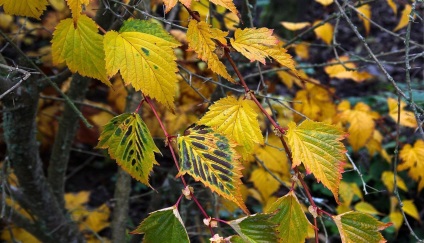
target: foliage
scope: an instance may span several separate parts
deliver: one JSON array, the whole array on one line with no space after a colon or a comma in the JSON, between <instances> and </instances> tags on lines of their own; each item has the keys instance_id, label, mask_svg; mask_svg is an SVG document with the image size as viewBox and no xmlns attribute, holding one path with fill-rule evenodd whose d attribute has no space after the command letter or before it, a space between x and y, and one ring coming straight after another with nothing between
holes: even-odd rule
<instances>
[{"instance_id":1,"label":"foliage","mask_svg":"<svg viewBox=\"0 0 424 243\"><path fill-rule=\"evenodd\" d=\"M0 21L7 20L9 15L25 16L51 23L52 36L47 51L50 60L43 60L39 66L55 72L64 67L73 73L102 81L102 90L107 90L110 104L82 102L102 111L83 113L96 127L85 134L80 128L81 141L107 151L110 158L135 179L143 184L138 191L158 186L166 198L161 204L151 203L150 212L130 234L143 234L143 242L184 242L208 240L212 242L302 242L309 238L328 237L327 232L343 242L383 242L396 237L408 215L414 223L421 223L420 207L409 191L417 187L418 194L424 187L424 136L420 114L424 111L413 99L410 72L410 60L406 57L407 85L397 84L379 61L374 61L392 84L381 89L397 91L398 99L386 92L367 97L355 97L343 84L359 89L377 79L376 71L362 69L364 58L353 55L348 51L339 56L338 31L341 17L348 11L355 12L365 35L371 35L377 25L373 20L371 3L345 2L342 8L337 0L316 0L316 5L331 12L330 6L339 7L339 12L330 16L313 18L300 22L281 21L281 25L293 34L302 31L291 40L284 40L274 29L254 27L251 10L240 13L233 0L174 0L152 1L150 8L156 13L164 6L164 12L179 16L182 26L144 11L130 1L103 1L100 6L117 18L115 29L103 28L86 8L93 0L69 0L62 7L55 1L50 1L52 7L62 16L45 18L43 12L51 10L46 0L26 0L18 5L11 0L0 0L3 11ZM109 227L110 208L104 203L90 211L88 206L89 192L84 191L77 194L65 194L63 206L88 241L104 240L98 233ZM322 66L308 60L314 55L312 43L301 40L305 34L313 35L315 41L333 50L335 57L327 59ZM397 26L390 33L406 28L409 36L417 7L415 3L403 5ZM54 137L58 126L52 119L40 117L37 121L40 140L43 146ZM13 205L13 193L9 193L4 204L29 223L30 232L39 219L29 214L22 200ZM39 241L26 231L14 226L0 236L5 240ZM63 111L57 106L50 106L41 101L38 110L52 117ZM142 97L135 112L128 111L135 91ZM371 189L387 198L385 207L377 204L383 199L370 200ZM11 189L20 187L12 171L5 180ZM388 0L387 5L396 15L399 3ZM69 83L76 84L76 74L71 81L63 82L62 89L67 92ZM407 43L406 54L410 51L409 44L417 42L401 37ZM112 9L130 13L134 18L119 14ZM206 227L200 228L197 222L201 216ZM198 236L188 229L195 223ZM19 68L17 74L35 74ZM418 240L414 232L408 221L408 231ZM360 33L357 38L369 49ZM356 164L361 158L367 158L367 163ZM250 25L240 20L250 16ZM155 139L164 137L164 147ZM169 169L168 161L173 161L174 167ZM214 231L218 224L224 230ZM345 27L352 22L347 17ZM359 33L356 27L351 32ZM410 92L406 96L402 89Z\"/></svg>"}]
</instances>

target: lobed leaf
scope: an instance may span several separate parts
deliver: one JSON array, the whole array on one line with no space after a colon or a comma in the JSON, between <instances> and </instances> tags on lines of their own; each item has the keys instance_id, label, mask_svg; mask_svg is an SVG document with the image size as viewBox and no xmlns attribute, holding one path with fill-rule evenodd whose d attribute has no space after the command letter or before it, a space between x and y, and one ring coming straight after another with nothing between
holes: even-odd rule
<instances>
[{"instance_id":1,"label":"lobed leaf","mask_svg":"<svg viewBox=\"0 0 424 243\"><path fill-rule=\"evenodd\" d=\"M81 15L77 23L75 25L73 20L69 18L61 21L57 26L53 34L52 45L52 51L53 63L57 65L65 62L69 69L73 72L77 72L84 76L95 78L110 86L112 86L106 75L103 47L103 37L98 32L97 24L91 19L85 15Z\"/></svg>"},{"instance_id":2,"label":"lobed leaf","mask_svg":"<svg viewBox=\"0 0 424 243\"><path fill-rule=\"evenodd\" d=\"M109 123L105 125L104 129L99 138L98 148L107 148L110 156L117 161L117 163L135 179L150 187L149 180L149 175L153 168L153 164L158 164L155 159L154 152L160 153L154 142L146 125L137 113L125 113L124 114L114 117Z\"/></svg>"},{"instance_id":3,"label":"lobed leaf","mask_svg":"<svg viewBox=\"0 0 424 243\"><path fill-rule=\"evenodd\" d=\"M256 243L261 243L278 242L278 238L277 229L278 223L271 221L272 214L255 214L248 216L242 218L230 221L229 224L239 235L243 240L239 242ZM237 242L237 240L232 237L230 242Z\"/></svg>"},{"instance_id":4,"label":"lobed leaf","mask_svg":"<svg viewBox=\"0 0 424 243\"><path fill-rule=\"evenodd\" d=\"M40 19L40 17L43 12L48 4L47 0L0 0L0 6L3 6L3 9L6 14L23 16L37 18L35 19Z\"/></svg>"},{"instance_id":5,"label":"lobed leaf","mask_svg":"<svg viewBox=\"0 0 424 243\"><path fill-rule=\"evenodd\" d=\"M155 243L159 242L164 243L189 243L190 241L186 230L184 224L178 211L176 207L172 206L167 208L161 209L150 213L148 217L141 222L141 224L130 234L145 234L143 241L145 243Z\"/></svg>"},{"instance_id":6,"label":"lobed leaf","mask_svg":"<svg viewBox=\"0 0 424 243\"><path fill-rule=\"evenodd\" d=\"M242 176L241 171L243 168L239 160L239 156L234 149L235 143L227 138L223 135L214 131L210 128L205 126L196 126L186 130L185 135L178 137L178 145L180 161L180 170L177 176L181 176L187 173L193 177L196 181L200 181L209 188L225 198L234 202L248 215L248 211L242 199L241 188L242 183L240 179Z\"/></svg>"},{"instance_id":7,"label":"lobed leaf","mask_svg":"<svg viewBox=\"0 0 424 243\"><path fill-rule=\"evenodd\" d=\"M314 122L310 120L306 120L296 127L296 123L292 122L288 124L289 129L286 135L288 139L288 143L292 151L293 163L292 167L298 166L302 162L308 173L313 173L317 180L322 182L333 194L338 203L338 192L343 170L344 153L346 150L344 146L340 141L346 136L339 128L331 125L319 122Z\"/></svg>"},{"instance_id":8,"label":"lobed leaf","mask_svg":"<svg viewBox=\"0 0 424 243\"><path fill-rule=\"evenodd\" d=\"M237 143L241 146L241 153L244 159L245 158L252 153L256 144L264 144L263 138L257 118L257 114L253 108L254 106L253 101L245 99L237 99L231 96L222 98L209 107L209 111L202 117L198 124L201 125L205 125L214 128L215 131L222 133Z\"/></svg>"},{"instance_id":9,"label":"lobed leaf","mask_svg":"<svg viewBox=\"0 0 424 243\"><path fill-rule=\"evenodd\" d=\"M187 39L190 48L194 50L198 55L199 58L208 63L208 67L214 72L218 74L224 78L232 82L236 82L228 73L224 64L220 61L218 56L215 52L217 45L213 39L218 40L223 44L227 44L225 38L228 33L215 28L211 28L207 23L203 21L199 22L193 19L189 22L187 34Z\"/></svg>"},{"instance_id":10,"label":"lobed leaf","mask_svg":"<svg viewBox=\"0 0 424 243\"><path fill-rule=\"evenodd\" d=\"M310 230L314 227L309 221L306 216L296 196L293 191L291 191L273 203L270 208L269 208L264 212L269 213L276 213L272 216L271 220L279 225L278 228L279 233L280 243L290 242L291 243L300 243L304 242L308 235L308 229Z\"/></svg>"},{"instance_id":11,"label":"lobed leaf","mask_svg":"<svg viewBox=\"0 0 424 243\"><path fill-rule=\"evenodd\" d=\"M333 221L334 220L339 230L341 237L342 243L374 243L387 242L383 237L379 231L384 229L392 225L392 223L383 223L371 216L360 212L355 212L351 211L351 212L344 213L333 217Z\"/></svg>"},{"instance_id":12,"label":"lobed leaf","mask_svg":"<svg viewBox=\"0 0 424 243\"><path fill-rule=\"evenodd\" d=\"M126 84L130 84L137 90L141 90L144 94L157 100L171 110L174 111L174 97L177 87L177 77L175 73L178 71L175 54L173 48L181 45L166 32L160 25L146 21L138 20L127 20L121 28L119 33L115 31L110 31L106 33L104 40L106 59L106 68L108 76L114 76L119 70Z\"/></svg>"}]
</instances>

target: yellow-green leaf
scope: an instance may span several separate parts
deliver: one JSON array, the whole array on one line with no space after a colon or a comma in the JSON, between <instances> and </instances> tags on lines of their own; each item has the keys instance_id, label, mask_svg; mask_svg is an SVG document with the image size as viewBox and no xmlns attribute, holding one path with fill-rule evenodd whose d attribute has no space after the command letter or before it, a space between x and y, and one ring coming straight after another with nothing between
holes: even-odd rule
<instances>
[{"instance_id":1,"label":"yellow-green leaf","mask_svg":"<svg viewBox=\"0 0 424 243\"><path fill-rule=\"evenodd\" d=\"M209 111L204 115L198 123L211 127L216 131L222 133L239 144L241 147L243 158L245 158L252 153L255 145L258 144L263 144L263 138L257 118L257 114L253 108L255 105L253 101L245 99L237 99L231 96L221 99L209 107Z\"/></svg>"},{"instance_id":2,"label":"yellow-green leaf","mask_svg":"<svg viewBox=\"0 0 424 243\"><path fill-rule=\"evenodd\" d=\"M158 24L149 21L135 20L129 20L124 23L119 32L109 31L105 36L104 41L106 57L106 64L107 74L111 76L115 75L119 70L126 84L130 84L137 90L141 90L144 94L157 100L171 110L174 110L174 97L177 86L177 79L176 72L178 71L176 61L176 57L172 49L180 45L175 39L171 36Z\"/></svg>"},{"instance_id":3,"label":"yellow-green leaf","mask_svg":"<svg viewBox=\"0 0 424 243\"><path fill-rule=\"evenodd\" d=\"M68 5L71 10L73 19L74 19L74 23L75 21L76 23L81 15L82 9L83 9L83 5L87 6L90 2L90 0L68 0L66 1Z\"/></svg>"},{"instance_id":4,"label":"yellow-green leaf","mask_svg":"<svg viewBox=\"0 0 424 243\"><path fill-rule=\"evenodd\" d=\"M298 126L293 122L288 124L289 128L286 135L288 139L288 143L292 151L293 167L298 166L302 162L308 173L313 173L317 180L322 182L333 194L338 203L338 193L340 181L342 177L343 168L342 163L344 159L344 153L346 150L344 146L340 141L346 136L339 128L331 125L319 122L314 122L310 120L306 120Z\"/></svg>"},{"instance_id":5,"label":"yellow-green leaf","mask_svg":"<svg viewBox=\"0 0 424 243\"><path fill-rule=\"evenodd\" d=\"M362 193L357 184L353 182L354 183L349 183L342 181L341 180L340 186L339 193L342 203L342 205L346 206L350 206L353 200L355 195L359 197L361 199L363 199Z\"/></svg>"},{"instance_id":6,"label":"yellow-green leaf","mask_svg":"<svg viewBox=\"0 0 424 243\"><path fill-rule=\"evenodd\" d=\"M110 86L112 86L106 75L103 47L103 37L98 33L98 29L96 24L93 20L82 14L76 24L76 26L71 18L62 20L57 26L53 34L52 45L52 51L53 63L57 65L65 62L69 69L73 72L77 72L84 76L95 78Z\"/></svg>"},{"instance_id":7,"label":"yellow-green leaf","mask_svg":"<svg viewBox=\"0 0 424 243\"><path fill-rule=\"evenodd\" d=\"M240 242L253 243L278 242L278 237L276 229L279 223L272 221L272 214L255 214L248 216L230 221L229 224L239 235L242 239L244 240ZM231 243L234 240L231 238Z\"/></svg>"},{"instance_id":8,"label":"yellow-green leaf","mask_svg":"<svg viewBox=\"0 0 424 243\"><path fill-rule=\"evenodd\" d=\"M419 182L418 187L418 191L421 191L424 187L424 140L418 140L414 143L414 147L407 143L400 152L400 157L403 162L397 166L398 171L409 169L408 174L415 181Z\"/></svg>"},{"instance_id":9,"label":"yellow-green leaf","mask_svg":"<svg viewBox=\"0 0 424 243\"><path fill-rule=\"evenodd\" d=\"M313 228L312 224L308 220L296 196L292 190L284 196L280 198L271 205L271 207L266 210L266 213L276 213L272 216L271 220L275 223L279 225L278 230L279 231L280 243L304 243L308 235L308 229Z\"/></svg>"},{"instance_id":10,"label":"yellow-green leaf","mask_svg":"<svg viewBox=\"0 0 424 243\"><path fill-rule=\"evenodd\" d=\"M279 41L276 37L272 35L273 32L274 31L266 28L245 28L244 30L236 29L234 35L234 39L230 40L232 47L248 58L251 62L258 61L265 65L265 58L270 57L274 58L278 62L282 65L287 67L296 72L294 65L294 62L291 57L284 48L278 46Z\"/></svg>"},{"instance_id":11,"label":"yellow-green leaf","mask_svg":"<svg viewBox=\"0 0 424 243\"><path fill-rule=\"evenodd\" d=\"M40 19L40 17L43 12L48 4L47 0L0 0L0 6L3 6L3 9L6 14L23 16L37 18L35 19Z\"/></svg>"},{"instance_id":12,"label":"yellow-green leaf","mask_svg":"<svg viewBox=\"0 0 424 243\"><path fill-rule=\"evenodd\" d=\"M199 58L208 63L208 67L214 72L218 74L231 82L236 82L228 73L224 64L220 61L218 56L215 52L217 45L213 39L218 40L223 44L227 44L225 38L228 33L215 28L211 28L207 23L203 21L199 22L193 19L188 24L187 39L190 48L194 50L198 55Z\"/></svg>"},{"instance_id":13,"label":"yellow-green leaf","mask_svg":"<svg viewBox=\"0 0 424 243\"><path fill-rule=\"evenodd\" d=\"M234 202L248 215L248 211L242 199L241 188L242 183L240 179L242 176L241 171L243 168L239 159L240 158L235 149L235 143L219 133L215 132L210 128L205 126L196 126L186 130L184 136L178 136L178 145L180 161L180 171L177 176L181 176L187 173L193 177L196 181L200 181L209 188L225 198Z\"/></svg>"},{"instance_id":14,"label":"yellow-green leaf","mask_svg":"<svg viewBox=\"0 0 424 243\"><path fill-rule=\"evenodd\" d=\"M144 243L189 243L190 241L182 219L176 206L165 208L150 213L148 217L141 222L140 225L130 234L145 234L143 240Z\"/></svg>"},{"instance_id":15,"label":"yellow-green leaf","mask_svg":"<svg viewBox=\"0 0 424 243\"><path fill-rule=\"evenodd\" d=\"M108 149L109 155L116 160L118 164L134 178L144 184L149 186L149 175L153 169L153 165L158 163L156 162L154 153L160 153L154 142L146 125L137 113L125 113L113 118L109 123L105 125L104 129L99 138L98 148Z\"/></svg>"},{"instance_id":16,"label":"yellow-green leaf","mask_svg":"<svg viewBox=\"0 0 424 243\"><path fill-rule=\"evenodd\" d=\"M383 223L371 216L360 212L351 212L353 211L345 213L332 217L338 227L341 238L343 243L375 243L386 242L383 237L379 231L383 230L388 227L392 225L392 223Z\"/></svg>"}]
</instances>

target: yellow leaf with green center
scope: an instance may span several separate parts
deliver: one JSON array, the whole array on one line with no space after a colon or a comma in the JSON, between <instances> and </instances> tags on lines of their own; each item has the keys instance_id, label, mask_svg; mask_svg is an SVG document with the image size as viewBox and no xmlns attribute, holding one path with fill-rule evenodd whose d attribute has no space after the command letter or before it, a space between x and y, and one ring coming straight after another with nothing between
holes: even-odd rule
<instances>
[{"instance_id":1,"label":"yellow leaf with green center","mask_svg":"<svg viewBox=\"0 0 424 243\"><path fill-rule=\"evenodd\" d=\"M388 227L392 225L392 223L384 223L379 221L373 217L369 215L359 212L351 212L353 211L345 213L332 217L338 227L342 242L343 243L375 243L386 242L385 240L379 231L383 230Z\"/></svg>"},{"instance_id":2,"label":"yellow leaf with green center","mask_svg":"<svg viewBox=\"0 0 424 243\"><path fill-rule=\"evenodd\" d=\"M200 181L212 190L225 198L234 202L248 215L248 211L242 199L241 188L242 183L240 179L242 175L241 171L243 168L239 159L240 158L235 149L236 144L220 133L215 132L210 128L202 125L187 129L184 136L178 136L178 143L180 170L177 176L181 176L185 174L191 175L196 181Z\"/></svg>"},{"instance_id":3,"label":"yellow leaf with green center","mask_svg":"<svg viewBox=\"0 0 424 243\"><path fill-rule=\"evenodd\" d=\"M87 6L90 2L90 0L67 0L67 3L72 12L72 16L75 22L77 22L80 16L81 16L83 5Z\"/></svg>"},{"instance_id":4,"label":"yellow leaf with green center","mask_svg":"<svg viewBox=\"0 0 424 243\"><path fill-rule=\"evenodd\" d=\"M109 123L105 125L104 129L99 138L98 148L108 149L109 155L114 159L116 159L117 163L135 179L150 187L149 180L149 175L152 171L154 164L158 164L155 159L154 153L160 153L154 142L146 125L137 113L125 113L113 118Z\"/></svg>"},{"instance_id":5,"label":"yellow leaf with green center","mask_svg":"<svg viewBox=\"0 0 424 243\"><path fill-rule=\"evenodd\" d=\"M291 191L273 203L265 212L268 213L275 213L270 220L279 225L278 228L280 240L279 243L300 243L304 242L308 235L308 229L314 228L311 223L310 223L302 209L302 207L293 191Z\"/></svg>"},{"instance_id":6,"label":"yellow leaf with green center","mask_svg":"<svg viewBox=\"0 0 424 243\"><path fill-rule=\"evenodd\" d=\"M106 75L103 46L103 37L98 32L97 24L93 20L83 14L75 25L71 18L62 20L56 27L56 29L53 34L52 45L52 51L53 63L56 65L63 63L65 63L72 72L77 72L82 75L98 79L107 85L112 86Z\"/></svg>"},{"instance_id":7,"label":"yellow leaf with green center","mask_svg":"<svg viewBox=\"0 0 424 243\"><path fill-rule=\"evenodd\" d=\"M424 140L417 140L412 147L409 143L405 145L400 152L400 158L402 159L402 163L398 165L397 170L401 171L404 170L409 169L408 174L414 181L418 182L418 191L421 191L424 187Z\"/></svg>"},{"instance_id":8,"label":"yellow leaf with green center","mask_svg":"<svg viewBox=\"0 0 424 243\"><path fill-rule=\"evenodd\" d=\"M0 0L0 6L3 6L3 9L6 14L23 16L37 18L35 19L40 19L40 17L43 12L48 4L47 0Z\"/></svg>"},{"instance_id":9,"label":"yellow leaf with green center","mask_svg":"<svg viewBox=\"0 0 424 243\"><path fill-rule=\"evenodd\" d=\"M292 151L293 163L292 167L295 167L303 163L308 173L313 173L317 180L322 182L333 194L337 202L339 202L338 197L339 186L342 177L344 154L346 150L344 146L340 141L346 136L339 128L331 125L319 122L314 122L310 120L306 120L297 126L294 122L289 123L287 134L288 143Z\"/></svg>"},{"instance_id":10,"label":"yellow leaf with green center","mask_svg":"<svg viewBox=\"0 0 424 243\"><path fill-rule=\"evenodd\" d=\"M258 61L265 65L265 58L270 57L274 58L280 64L289 68L293 71L296 72L295 66L291 56L287 54L285 49L278 46L279 41L276 37L272 35L273 32L274 31L266 28L245 28L244 30L236 29L234 35L234 39L230 39L232 47L238 51L252 62L254 61Z\"/></svg>"},{"instance_id":11,"label":"yellow leaf with green center","mask_svg":"<svg viewBox=\"0 0 424 243\"><path fill-rule=\"evenodd\" d=\"M218 56L215 52L217 45L213 39L220 41L222 44L226 44L225 38L228 33L215 28L211 28L207 23L203 21L199 22L193 19L189 23L188 27L187 36L187 40L189 44L189 47L197 53L199 58L208 63L208 67L214 72L226 79L232 82L236 82L228 73L224 64L220 61Z\"/></svg>"},{"instance_id":12,"label":"yellow leaf with green center","mask_svg":"<svg viewBox=\"0 0 424 243\"><path fill-rule=\"evenodd\" d=\"M137 90L141 90L144 94L157 100L171 110L175 108L174 101L174 96L176 92L178 79L175 73L178 71L175 54L173 49L181 45L158 24L149 21L135 20L129 20L124 23L119 32L113 31L107 32L104 38L104 42L106 57L106 63L107 75L114 76L119 70L122 77L126 84L131 84Z\"/></svg>"},{"instance_id":13,"label":"yellow leaf with green center","mask_svg":"<svg viewBox=\"0 0 424 243\"><path fill-rule=\"evenodd\" d=\"M341 113L340 116L343 123L348 123L349 125L348 131L349 135L348 140L354 151L357 151L368 143L372 137L375 127L375 120L379 117L378 113L372 111L369 106L362 102L357 103L353 109L351 109L349 101L345 100L338 105L338 109Z\"/></svg>"},{"instance_id":14,"label":"yellow leaf with green center","mask_svg":"<svg viewBox=\"0 0 424 243\"><path fill-rule=\"evenodd\" d=\"M209 111L204 115L198 123L204 125L214 128L215 131L222 133L233 140L241 146L241 153L244 159L253 152L253 150L256 144L263 144L263 138L257 118L257 114L253 108L255 105L253 101L245 99L237 99L231 96L222 98L209 107Z\"/></svg>"}]
</instances>

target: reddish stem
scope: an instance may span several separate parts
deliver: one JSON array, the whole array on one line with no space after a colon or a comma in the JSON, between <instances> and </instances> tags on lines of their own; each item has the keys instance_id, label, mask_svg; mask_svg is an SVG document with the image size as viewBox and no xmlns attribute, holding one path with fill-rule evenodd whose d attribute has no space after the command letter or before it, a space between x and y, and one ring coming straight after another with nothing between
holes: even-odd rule
<instances>
[{"instance_id":1,"label":"reddish stem","mask_svg":"<svg viewBox=\"0 0 424 243\"><path fill-rule=\"evenodd\" d=\"M156 110L153 103L149 97L148 96L144 96L144 100L148 103L156 118L159 123L160 126L165 135L167 143L168 146L172 155L176 168L180 171L180 167L179 167L175 152L172 147L170 143L171 143L174 136L170 136L165 128L165 127ZM193 200L205 218L209 218L209 216L203 208L202 206L194 195L194 194L190 192L190 194ZM179 176L185 188L186 187L188 186L183 176ZM211 226L209 224L209 229L212 236L214 235L214 233ZM176 204L177 206L182 197L182 195L181 195Z\"/></svg>"}]
</instances>

